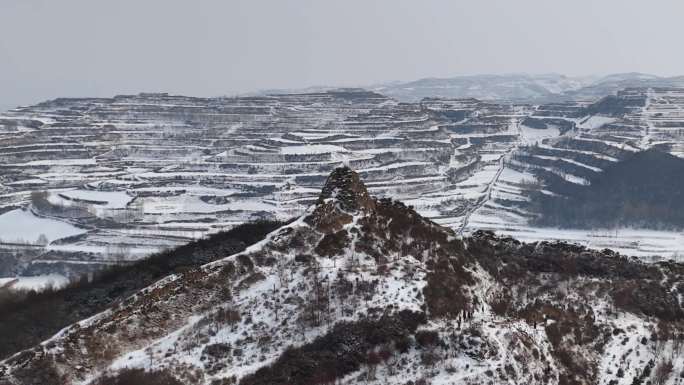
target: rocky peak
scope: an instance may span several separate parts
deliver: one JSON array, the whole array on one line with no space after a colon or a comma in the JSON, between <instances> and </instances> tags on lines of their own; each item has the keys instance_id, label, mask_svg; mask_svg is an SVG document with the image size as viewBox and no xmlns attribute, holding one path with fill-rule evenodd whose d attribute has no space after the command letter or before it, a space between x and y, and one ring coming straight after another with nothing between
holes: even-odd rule
<instances>
[{"instance_id":1,"label":"rocky peak","mask_svg":"<svg viewBox=\"0 0 684 385\"><path fill-rule=\"evenodd\" d=\"M332 199L336 206L340 209L348 213L354 213L360 210L371 210L375 207L375 203L368 193L367 189L356 172L346 166L337 168L328 176L319 198L319 202L325 202Z\"/></svg>"},{"instance_id":2,"label":"rocky peak","mask_svg":"<svg viewBox=\"0 0 684 385\"><path fill-rule=\"evenodd\" d=\"M304 220L319 231L325 233L332 233L338 231L345 225L352 222L353 216L361 211L370 212L374 211L376 207L376 203L374 199L370 197L365 186L361 181L359 175L348 167L342 167L334 169L327 179L317 202L312 213Z\"/></svg>"}]
</instances>

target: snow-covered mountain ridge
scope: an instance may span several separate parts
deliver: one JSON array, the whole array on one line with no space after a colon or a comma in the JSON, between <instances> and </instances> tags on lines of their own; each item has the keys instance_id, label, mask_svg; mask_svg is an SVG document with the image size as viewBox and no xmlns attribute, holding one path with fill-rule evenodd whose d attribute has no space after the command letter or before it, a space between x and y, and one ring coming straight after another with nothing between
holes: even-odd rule
<instances>
[{"instance_id":1,"label":"snow-covered mountain ridge","mask_svg":"<svg viewBox=\"0 0 684 385\"><path fill-rule=\"evenodd\" d=\"M566 101L594 101L623 89L638 87L684 87L684 77L663 77L640 73L624 73L604 76L580 76L576 77L557 74L516 74L459 76L448 78L429 78L406 82L396 82L371 86L370 89L405 102L415 102L427 97L456 98L474 98L491 101L504 101L522 103L543 104Z\"/></svg>"},{"instance_id":2,"label":"snow-covered mountain ridge","mask_svg":"<svg viewBox=\"0 0 684 385\"><path fill-rule=\"evenodd\" d=\"M615 95L618 91L628 88L669 87L684 87L684 76L659 76L636 72L611 74L603 76L596 75L588 76L569 76L555 73L541 74L531 74L523 73L464 75L440 78L425 78L409 81L397 81L359 86L405 102L417 102L425 98L435 97L450 99L474 98L487 101L535 104L543 104L572 101L596 101L608 95ZM265 90L245 95L260 95L321 92L337 89L330 86L316 86L299 89L277 89Z\"/></svg>"},{"instance_id":3,"label":"snow-covered mountain ridge","mask_svg":"<svg viewBox=\"0 0 684 385\"><path fill-rule=\"evenodd\" d=\"M461 241L455 231L430 221L400 202L371 197L358 174L345 167L333 170L316 201L299 219L271 233L266 239L239 253L189 271L169 276L106 311L67 328L39 346L18 354L0 364L0 384L117 384L117 378L135 368L164 373L182 383L205 384L326 384L330 383L425 384L522 384L623 384L642 383L681 384L684 358L681 352L684 335L684 265L667 262L648 264L608 251L599 252L568 244L543 242L528 244L480 231Z\"/></svg>"}]
</instances>

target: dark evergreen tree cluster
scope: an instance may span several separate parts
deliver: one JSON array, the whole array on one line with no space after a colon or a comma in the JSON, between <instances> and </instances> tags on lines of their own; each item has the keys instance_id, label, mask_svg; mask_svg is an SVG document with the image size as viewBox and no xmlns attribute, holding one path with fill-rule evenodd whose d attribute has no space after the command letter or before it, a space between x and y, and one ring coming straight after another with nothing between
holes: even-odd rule
<instances>
[{"instance_id":1,"label":"dark evergreen tree cluster","mask_svg":"<svg viewBox=\"0 0 684 385\"><path fill-rule=\"evenodd\" d=\"M555 226L567 228L595 228L640 227L659 229L684 229L684 160L663 152L652 150L634 154L630 157L614 164L592 178L589 185L566 188L567 183L562 183L547 176L545 180L549 190L558 195L552 196L537 192L532 200L532 209L539 214L534 224L545 226Z\"/></svg>"}]
</instances>

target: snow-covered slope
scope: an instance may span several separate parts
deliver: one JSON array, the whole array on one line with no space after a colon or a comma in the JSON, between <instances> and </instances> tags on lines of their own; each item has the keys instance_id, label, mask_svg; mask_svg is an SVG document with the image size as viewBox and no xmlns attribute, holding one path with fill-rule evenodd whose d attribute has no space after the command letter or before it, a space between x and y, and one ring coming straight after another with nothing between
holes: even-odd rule
<instances>
[{"instance_id":1,"label":"snow-covered slope","mask_svg":"<svg viewBox=\"0 0 684 385\"><path fill-rule=\"evenodd\" d=\"M184 384L309 384L313 383L428 384L521 384L623 384L654 382L677 385L684 363L682 354L684 266L670 263L646 264L605 251L601 253L562 243L523 244L482 231L462 241L454 231L431 222L400 202L372 198L356 172L338 167L329 176L315 205L296 221L270 234L266 239L240 253L185 273L169 276L106 311L67 328L39 346L20 353L0 363L0 384L111 384L128 369L137 368L173 376Z\"/></svg>"},{"instance_id":2,"label":"snow-covered slope","mask_svg":"<svg viewBox=\"0 0 684 385\"><path fill-rule=\"evenodd\" d=\"M681 113L684 102L684 90L679 88L636 88L621 91L615 96L609 96L595 103L565 103L540 106L521 122L521 144L512 151L499 176L491 186L491 197L470 216L470 229L490 229L509 234L524 240L561 239L597 248L608 248L645 257L657 255L670 258L681 254L682 234L676 231L657 231L636 228L552 229L529 225L534 216L528 208L535 203L533 198L535 191L550 195L562 195L576 187L589 184L591 180L601 180L603 170L644 150L653 149L682 157L684 118ZM554 130L564 134L560 135L551 134Z\"/></svg>"}]
</instances>

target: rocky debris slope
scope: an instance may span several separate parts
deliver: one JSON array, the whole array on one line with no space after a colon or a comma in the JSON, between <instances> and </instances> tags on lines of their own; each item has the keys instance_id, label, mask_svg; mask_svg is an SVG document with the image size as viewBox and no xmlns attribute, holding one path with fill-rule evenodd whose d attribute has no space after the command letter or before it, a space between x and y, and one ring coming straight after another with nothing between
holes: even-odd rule
<instances>
[{"instance_id":1,"label":"rocky debris slope","mask_svg":"<svg viewBox=\"0 0 684 385\"><path fill-rule=\"evenodd\" d=\"M40 345L9 358L0 364L0 384L88 384L117 383L123 378L140 378L146 372L190 384L326 384L330 383L425 384L516 384L679 384L684 366L682 344L684 337L684 265L671 263L644 264L607 250L600 252L564 243L523 243L482 231L460 241L453 230L435 224L398 201L371 198L356 172L342 167L329 175L319 199L300 219L271 233L265 240L236 255L161 280L102 313L67 328Z\"/></svg>"}]
</instances>

